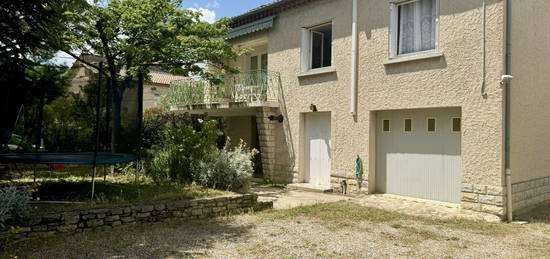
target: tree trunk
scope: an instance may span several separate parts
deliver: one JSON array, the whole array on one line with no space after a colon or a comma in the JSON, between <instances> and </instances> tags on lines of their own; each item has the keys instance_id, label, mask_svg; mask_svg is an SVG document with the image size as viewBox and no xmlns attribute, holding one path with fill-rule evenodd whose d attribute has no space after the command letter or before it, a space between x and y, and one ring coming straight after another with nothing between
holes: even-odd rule
<instances>
[{"instance_id":1,"label":"tree trunk","mask_svg":"<svg viewBox=\"0 0 550 259\"><path fill-rule=\"evenodd\" d=\"M120 135L121 125L121 115L120 117L121 110L122 94L124 90L123 86L118 83L117 79L119 75L119 72L116 67L115 61L115 57L112 53L110 49L108 40L106 35L104 31L103 22L101 19L96 22L96 28L98 32L103 46L104 58L106 59L109 72L110 76L111 87L110 87L112 99L112 108L113 123L111 135L111 152L116 153L117 151L117 147Z\"/></svg>"}]
</instances>

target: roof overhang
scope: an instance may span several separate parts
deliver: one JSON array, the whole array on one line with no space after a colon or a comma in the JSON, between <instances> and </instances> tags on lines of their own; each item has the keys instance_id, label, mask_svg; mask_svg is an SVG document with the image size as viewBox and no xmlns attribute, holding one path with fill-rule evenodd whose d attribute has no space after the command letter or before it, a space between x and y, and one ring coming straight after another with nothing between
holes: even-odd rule
<instances>
[{"instance_id":1,"label":"roof overhang","mask_svg":"<svg viewBox=\"0 0 550 259\"><path fill-rule=\"evenodd\" d=\"M276 16L269 16L253 22L234 28L231 33L229 33L224 39L228 40L236 38L256 32L269 29L273 26L273 23Z\"/></svg>"},{"instance_id":2,"label":"roof overhang","mask_svg":"<svg viewBox=\"0 0 550 259\"><path fill-rule=\"evenodd\" d=\"M231 18L233 22L231 27L236 28L242 26L246 24L251 23L269 16L275 16L279 14L288 10L293 9L319 0L277 0L271 3L270 3L251 10L245 13Z\"/></svg>"}]
</instances>

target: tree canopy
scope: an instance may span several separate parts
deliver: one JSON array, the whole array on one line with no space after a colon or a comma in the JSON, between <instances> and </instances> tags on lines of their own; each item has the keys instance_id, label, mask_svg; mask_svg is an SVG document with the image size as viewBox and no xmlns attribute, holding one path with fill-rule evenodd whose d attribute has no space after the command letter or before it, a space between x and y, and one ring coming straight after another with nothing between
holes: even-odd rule
<instances>
[{"instance_id":1,"label":"tree canopy","mask_svg":"<svg viewBox=\"0 0 550 259\"><path fill-rule=\"evenodd\" d=\"M28 103L32 97L40 98L41 93L36 91L35 75L41 72L36 70L44 61L53 56L56 51L64 48L65 42L60 32L66 31L69 21L69 13L79 12L88 6L85 0L2 0L0 4L0 84L2 91L0 98L0 110L4 114L0 124L0 144L5 144L4 132L12 129L21 106ZM34 74L28 72L34 70Z\"/></svg>"},{"instance_id":2,"label":"tree canopy","mask_svg":"<svg viewBox=\"0 0 550 259\"><path fill-rule=\"evenodd\" d=\"M65 51L78 60L97 69L97 64L83 58L84 54L98 55L104 58L111 83L113 112L112 152L116 150L116 145L120 132L120 118L121 102L124 91L131 83L139 73L143 73L146 78L149 67L157 67L175 74L187 76L193 74L212 81L220 81L217 77L202 66L205 62L211 67L216 67L225 60L237 57L232 47L223 37L230 32L229 19L223 19L213 24L202 22L200 13L182 8L183 0L112 0L99 2L82 12L72 14L72 25L63 36L68 47Z\"/></svg>"},{"instance_id":3,"label":"tree canopy","mask_svg":"<svg viewBox=\"0 0 550 259\"><path fill-rule=\"evenodd\" d=\"M14 101L4 96L2 109L9 110L8 114L15 114L25 96L32 96L29 89L33 89L31 81L36 79L29 76L33 74L28 72L52 56L56 51L64 51L82 63L96 69L100 68L97 63L90 60L87 55L99 56L103 60L109 80L109 92L111 96L112 120L111 151L116 151L116 144L120 133L122 97L126 88L130 87L136 76L141 74L147 80L149 68L154 67L179 75L195 75L214 82L221 82L204 64L211 68L219 68L234 72L231 68L222 66L224 60L235 58L237 54L224 38L230 31L230 19L222 19L212 24L201 21L201 13L183 8L183 0L97 0L91 5L85 0L0 0L0 80L0 84L5 90L6 96L15 95ZM0 134L11 124L14 118L0 122ZM34 76L41 72L35 71Z\"/></svg>"}]
</instances>

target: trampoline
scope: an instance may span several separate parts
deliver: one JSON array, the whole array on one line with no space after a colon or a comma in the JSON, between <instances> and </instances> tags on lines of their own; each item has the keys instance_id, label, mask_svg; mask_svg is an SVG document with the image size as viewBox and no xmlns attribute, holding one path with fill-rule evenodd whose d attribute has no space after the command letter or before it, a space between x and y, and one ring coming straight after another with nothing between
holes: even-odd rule
<instances>
[{"instance_id":1,"label":"trampoline","mask_svg":"<svg viewBox=\"0 0 550 259\"><path fill-rule=\"evenodd\" d=\"M94 152L84 152L82 153L20 153L0 154L0 162L6 163L21 164L78 164L82 165L87 164L94 165ZM98 152L97 155L96 165L112 165L116 164L129 163L137 160L137 156L130 154Z\"/></svg>"},{"instance_id":2,"label":"trampoline","mask_svg":"<svg viewBox=\"0 0 550 259\"><path fill-rule=\"evenodd\" d=\"M139 115L138 120L138 127L139 131L138 140L138 156L131 154L122 153L100 152L100 120L101 114L100 110L101 106L101 85L103 73L103 58L99 58L99 68L96 95L94 138L94 147L93 152L72 152L62 153L58 152L28 153L16 153L0 154L0 162L8 164L39 164L52 165L63 164L84 165L89 164L93 166L91 193L91 198L94 199L95 189L95 181L98 165L111 165L129 163L139 160L141 144L141 137L143 121L143 74L138 75L138 111ZM36 179L36 166L35 168L35 181Z\"/></svg>"},{"instance_id":3,"label":"trampoline","mask_svg":"<svg viewBox=\"0 0 550 259\"><path fill-rule=\"evenodd\" d=\"M18 153L0 154L0 162L8 164L44 164L48 165L61 164L86 165L87 164L93 165L92 186L91 194L93 199L95 191L96 165L110 165L128 163L138 160L137 156L130 154L119 153L99 152L60 153L45 153ZM34 181L36 181L36 169L35 172L35 177Z\"/></svg>"}]
</instances>

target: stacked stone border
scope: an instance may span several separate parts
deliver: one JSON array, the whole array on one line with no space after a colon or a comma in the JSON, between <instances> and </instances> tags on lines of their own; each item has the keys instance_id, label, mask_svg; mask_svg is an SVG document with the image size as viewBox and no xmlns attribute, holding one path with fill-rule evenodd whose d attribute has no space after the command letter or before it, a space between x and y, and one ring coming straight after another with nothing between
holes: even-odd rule
<instances>
[{"instance_id":1,"label":"stacked stone border","mask_svg":"<svg viewBox=\"0 0 550 259\"><path fill-rule=\"evenodd\" d=\"M463 209L467 209L496 215L500 216L504 216L505 210L504 208L505 204L505 187L497 186L484 185L470 184L462 184L462 199L461 206Z\"/></svg>"},{"instance_id":2,"label":"stacked stone border","mask_svg":"<svg viewBox=\"0 0 550 259\"><path fill-rule=\"evenodd\" d=\"M271 179L278 177L275 170L275 151L276 137L275 130L278 122L269 120L268 117L273 114L278 110L274 108L263 107L258 109L256 123L257 123L259 143L260 147L260 152L264 177Z\"/></svg>"},{"instance_id":3,"label":"stacked stone border","mask_svg":"<svg viewBox=\"0 0 550 259\"><path fill-rule=\"evenodd\" d=\"M235 213L264 210L273 207L273 202L257 202L257 194L236 194L237 195L192 200L163 202L158 202L154 204L144 204L105 208L100 208L76 210L68 212L46 214L39 216L31 216L24 225L20 228L20 232L16 234L8 232L0 232L0 238L4 239L9 236L16 239L32 237L37 237L46 234L70 233L81 232L97 229L105 230L120 226L138 223L156 222L174 218L186 220L191 220L208 218Z\"/></svg>"},{"instance_id":4,"label":"stacked stone border","mask_svg":"<svg viewBox=\"0 0 550 259\"><path fill-rule=\"evenodd\" d=\"M515 210L527 208L536 205L545 201L550 200L550 176L545 177L522 182L513 184L512 187L512 208Z\"/></svg>"}]
</instances>

